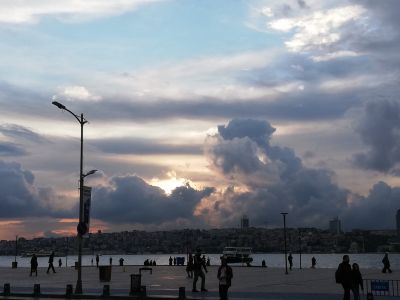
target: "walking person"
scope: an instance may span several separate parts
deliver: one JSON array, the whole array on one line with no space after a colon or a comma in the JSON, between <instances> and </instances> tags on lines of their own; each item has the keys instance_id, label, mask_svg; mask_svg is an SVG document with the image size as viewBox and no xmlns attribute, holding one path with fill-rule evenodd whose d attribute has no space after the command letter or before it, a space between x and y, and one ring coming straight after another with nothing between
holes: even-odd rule
<instances>
[{"instance_id":1,"label":"walking person","mask_svg":"<svg viewBox=\"0 0 400 300\"><path fill-rule=\"evenodd\" d=\"M53 250L49 257L48 263L49 265L46 273L49 274L50 269L52 269L53 273L56 273L53 263L54 261L54 252Z\"/></svg>"},{"instance_id":2,"label":"walking person","mask_svg":"<svg viewBox=\"0 0 400 300\"><path fill-rule=\"evenodd\" d=\"M385 253L384 258L382 260L383 265L384 263L384 268L382 269L382 273L386 273L386 271L389 271L387 272L392 273L392 270L390 268L390 262L388 257L388 253Z\"/></svg>"},{"instance_id":3,"label":"walking person","mask_svg":"<svg viewBox=\"0 0 400 300\"><path fill-rule=\"evenodd\" d=\"M99 256L100 255L96 254L96 266L98 269L99 265Z\"/></svg>"},{"instance_id":4,"label":"walking person","mask_svg":"<svg viewBox=\"0 0 400 300\"><path fill-rule=\"evenodd\" d=\"M312 264L311 268L315 268L316 264L316 258L314 257L313 256L311 260Z\"/></svg>"},{"instance_id":5,"label":"walking person","mask_svg":"<svg viewBox=\"0 0 400 300\"><path fill-rule=\"evenodd\" d=\"M289 266L290 270L292 270L293 264L293 257L291 252L288 257Z\"/></svg>"},{"instance_id":6,"label":"walking person","mask_svg":"<svg viewBox=\"0 0 400 300\"><path fill-rule=\"evenodd\" d=\"M349 262L349 256L344 254L342 263L339 264L338 268L335 273L336 284L337 283L338 283L342 285L344 292L343 300L350 300L350 289L351 291L353 285L352 278L352 269Z\"/></svg>"},{"instance_id":7,"label":"walking person","mask_svg":"<svg viewBox=\"0 0 400 300\"><path fill-rule=\"evenodd\" d=\"M193 286L192 292L198 292L197 288L196 290L196 285L199 277L201 277L201 291L203 292L207 292L207 289L205 289L205 275L203 271L203 268L206 273L208 272L205 264L201 257L201 250L199 249L198 248L194 257L193 269L194 273Z\"/></svg>"},{"instance_id":8,"label":"walking person","mask_svg":"<svg viewBox=\"0 0 400 300\"><path fill-rule=\"evenodd\" d=\"M37 257L34 253L31 258L30 265L31 265L30 276L32 276L32 273L35 273L37 277L37 272L38 264Z\"/></svg>"},{"instance_id":9,"label":"walking person","mask_svg":"<svg viewBox=\"0 0 400 300\"><path fill-rule=\"evenodd\" d=\"M110 267L112 264L112 260L113 262L112 257L110 257L109 260Z\"/></svg>"},{"instance_id":10,"label":"walking person","mask_svg":"<svg viewBox=\"0 0 400 300\"><path fill-rule=\"evenodd\" d=\"M59 268L63 267L62 266L62 262L61 258L59 258L58 263Z\"/></svg>"},{"instance_id":11,"label":"walking person","mask_svg":"<svg viewBox=\"0 0 400 300\"><path fill-rule=\"evenodd\" d=\"M221 265L219 268L217 273L217 277L219 281L219 292L220 300L228 300L228 290L231 285L231 281L233 277L233 273L231 267L227 265L227 261L225 257L221 257Z\"/></svg>"},{"instance_id":12,"label":"walking person","mask_svg":"<svg viewBox=\"0 0 400 300\"><path fill-rule=\"evenodd\" d=\"M352 268L352 289L354 297L354 300L360 300L360 287L362 291L363 289L363 281L362 276L357 263L353 263Z\"/></svg>"},{"instance_id":13,"label":"walking person","mask_svg":"<svg viewBox=\"0 0 400 300\"><path fill-rule=\"evenodd\" d=\"M192 253L189 253L189 256L187 265L186 270L188 277L189 278L193 278L193 257Z\"/></svg>"}]
</instances>

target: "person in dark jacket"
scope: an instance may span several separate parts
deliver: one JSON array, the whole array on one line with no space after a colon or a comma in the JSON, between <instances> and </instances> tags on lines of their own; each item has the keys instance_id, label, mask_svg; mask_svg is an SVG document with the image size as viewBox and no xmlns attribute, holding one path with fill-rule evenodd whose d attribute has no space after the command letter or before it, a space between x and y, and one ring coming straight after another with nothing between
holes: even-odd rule
<instances>
[{"instance_id":1,"label":"person in dark jacket","mask_svg":"<svg viewBox=\"0 0 400 300\"><path fill-rule=\"evenodd\" d=\"M30 276L32 276L32 273L35 273L37 277L37 272L38 264L37 257L34 253L31 258L30 265L31 263L31 267Z\"/></svg>"},{"instance_id":2,"label":"person in dark jacket","mask_svg":"<svg viewBox=\"0 0 400 300\"><path fill-rule=\"evenodd\" d=\"M194 257L193 269L194 273L193 285L192 292L199 292L196 288L197 281L200 276L201 280L201 291L203 292L207 292L207 289L205 289L205 275L203 271L203 268L206 273L208 272L206 266L205 262L202 260L201 255L201 250L199 249L198 248Z\"/></svg>"},{"instance_id":3,"label":"person in dark jacket","mask_svg":"<svg viewBox=\"0 0 400 300\"><path fill-rule=\"evenodd\" d=\"M384 268L382 269L382 273L386 273L386 271L389 271L387 272L392 273L392 270L390 268L390 262L388 257L388 253L385 253L384 258L382 260L383 265L384 263Z\"/></svg>"},{"instance_id":4,"label":"person in dark jacket","mask_svg":"<svg viewBox=\"0 0 400 300\"><path fill-rule=\"evenodd\" d=\"M353 263L352 268L352 289L354 297L354 300L360 300L360 286L362 291L363 289L363 281L362 276L360 272L359 267L357 263Z\"/></svg>"},{"instance_id":5,"label":"person in dark jacket","mask_svg":"<svg viewBox=\"0 0 400 300\"><path fill-rule=\"evenodd\" d=\"M343 288L344 292L343 300L350 300L350 291L352 287L352 281L353 283L352 276L352 270L351 266L349 262L349 256L344 254L342 263L340 263L337 270L335 275L336 279L336 282L341 284Z\"/></svg>"},{"instance_id":6,"label":"person in dark jacket","mask_svg":"<svg viewBox=\"0 0 400 300\"><path fill-rule=\"evenodd\" d=\"M289 265L290 270L292 270L293 264L293 257L291 253L290 253L287 259L288 259Z\"/></svg>"},{"instance_id":7,"label":"person in dark jacket","mask_svg":"<svg viewBox=\"0 0 400 300\"><path fill-rule=\"evenodd\" d=\"M49 265L47 270L47 274L49 274L50 269L52 269L53 273L56 273L53 263L54 261L54 255L55 257L54 251L50 254L48 262Z\"/></svg>"},{"instance_id":8,"label":"person in dark jacket","mask_svg":"<svg viewBox=\"0 0 400 300\"><path fill-rule=\"evenodd\" d=\"M96 266L98 269L99 265L99 256L100 255L96 254Z\"/></svg>"},{"instance_id":9,"label":"person in dark jacket","mask_svg":"<svg viewBox=\"0 0 400 300\"><path fill-rule=\"evenodd\" d=\"M314 257L313 256L311 260L312 264L311 268L315 268L316 264L316 258Z\"/></svg>"},{"instance_id":10,"label":"person in dark jacket","mask_svg":"<svg viewBox=\"0 0 400 300\"><path fill-rule=\"evenodd\" d=\"M187 265L186 270L188 277L189 278L193 278L193 257L192 253L189 253L189 256Z\"/></svg>"},{"instance_id":11,"label":"person in dark jacket","mask_svg":"<svg viewBox=\"0 0 400 300\"><path fill-rule=\"evenodd\" d=\"M219 292L220 300L228 300L228 289L231 285L231 281L233 277L233 273L231 267L227 265L227 261L225 257L221 257L221 265L218 270L217 275L217 277L219 281Z\"/></svg>"}]
</instances>

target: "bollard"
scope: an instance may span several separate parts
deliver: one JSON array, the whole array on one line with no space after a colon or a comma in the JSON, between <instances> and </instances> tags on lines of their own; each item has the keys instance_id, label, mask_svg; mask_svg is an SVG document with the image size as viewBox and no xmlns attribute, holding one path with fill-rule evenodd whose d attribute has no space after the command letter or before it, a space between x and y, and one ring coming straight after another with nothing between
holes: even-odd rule
<instances>
[{"instance_id":1,"label":"bollard","mask_svg":"<svg viewBox=\"0 0 400 300\"><path fill-rule=\"evenodd\" d=\"M72 297L73 291L73 286L71 284L67 284L66 287L66 291L65 296L69 298Z\"/></svg>"},{"instance_id":2,"label":"bollard","mask_svg":"<svg viewBox=\"0 0 400 300\"><path fill-rule=\"evenodd\" d=\"M10 285L9 283L5 283L4 285L3 292L3 296L10 296L11 292Z\"/></svg>"},{"instance_id":3,"label":"bollard","mask_svg":"<svg viewBox=\"0 0 400 300\"><path fill-rule=\"evenodd\" d=\"M102 297L109 297L110 295L110 285L105 285L104 284L103 289Z\"/></svg>"},{"instance_id":4,"label":"bollard","mask_svg":"<svg viewBox=\"0 0 400 300\"><path fill-rule=\"evenodd\" d=\"M178 299L181 300L185 300L186 298L185 291L185 287L179 287L179 294Z\"/></svg>"},{"instance_id":5,"label":"bollard","mask_svg":"<svg viewBox=\"0 0 400 300\"><path fill-rule=\"evenodd\" d=\"M40 296L41 292L40 291L40 284L34 284L33 291L33 296L35 297Z\"/></svg>"}]
</instances>

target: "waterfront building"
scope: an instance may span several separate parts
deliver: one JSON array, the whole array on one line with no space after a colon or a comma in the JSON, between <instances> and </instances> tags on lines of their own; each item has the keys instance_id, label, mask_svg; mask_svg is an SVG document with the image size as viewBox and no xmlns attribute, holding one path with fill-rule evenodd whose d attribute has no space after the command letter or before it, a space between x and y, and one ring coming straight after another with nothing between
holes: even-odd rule
<instances>
[{"instance_id":1,"label":"waterfront building","mask_svg":"<svg viewBox=\"0 0 400 300\"><path fill-rule=\"evenodd\" d=\"M243 215L241 219L241 229L245 229L249 228L249 218L245 215Z\"/></svg>"},{"instance_id":2,"label":"waterfront building","mask_svg":"<svg viewBox=\"0 0 400 300\"><path fill-rule=\"evenodd\" d=\"M336 234L340 234L342 231L341 226L341 222L338 217L335 217L335 218L329 221L329 231L332 233Z\"/></svg>"}]
</instances>

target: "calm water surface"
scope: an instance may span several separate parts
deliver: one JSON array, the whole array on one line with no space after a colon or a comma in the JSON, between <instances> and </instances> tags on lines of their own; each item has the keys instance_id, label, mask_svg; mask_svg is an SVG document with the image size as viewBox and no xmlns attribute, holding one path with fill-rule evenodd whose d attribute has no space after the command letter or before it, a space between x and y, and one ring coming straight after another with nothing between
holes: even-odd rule
<instances>
[{"instance_id":1,"label":"calm water surface","mask_svg":"<svg viewBox=\"0 0 400 300\"><path fill-rule=\"evenodd\" d=\"M168 260L170 256L175 257L181 256L186 257L186 254L145 254L141 255L100 255L100 265L108 265L111 256L113 265L117 265L120 258L123 257L125 265L142 265L145 259L155 260L158 265L168 265ZM302 254L302 267L307 268L311 266L311 258L314 256L317 260L317 267L322 268L337 268L337 265L341 262L343 254ZM357 262L361 268L382 268L382 263L383 253L373 254L349 254L351 263ZM284 267L285 263L284 254L252 254L254 260L252 266L260 266L264 258L268 267ZM72 266L77 259L77 256L55 257L54 265L58 266L58 259L61 258L64 265ZM389 258L391 263L392 269L400 269L400 254L389 254ZM0 256L0 267L9 267L16 257L13 256ZM17 257L18 266L23 267L30 267L30 257ZM205 254L210 260L212 265L216 265L220 264L220 258L221 254ZM90 266L92 258L95 265L95 256L89 255L82 256L83 265ZM48 266L48 257L38 257L39 268ZM293 254L293 259L294 267L299 268L300 257L299 254Z\"/></svg>"}]
</instances>

